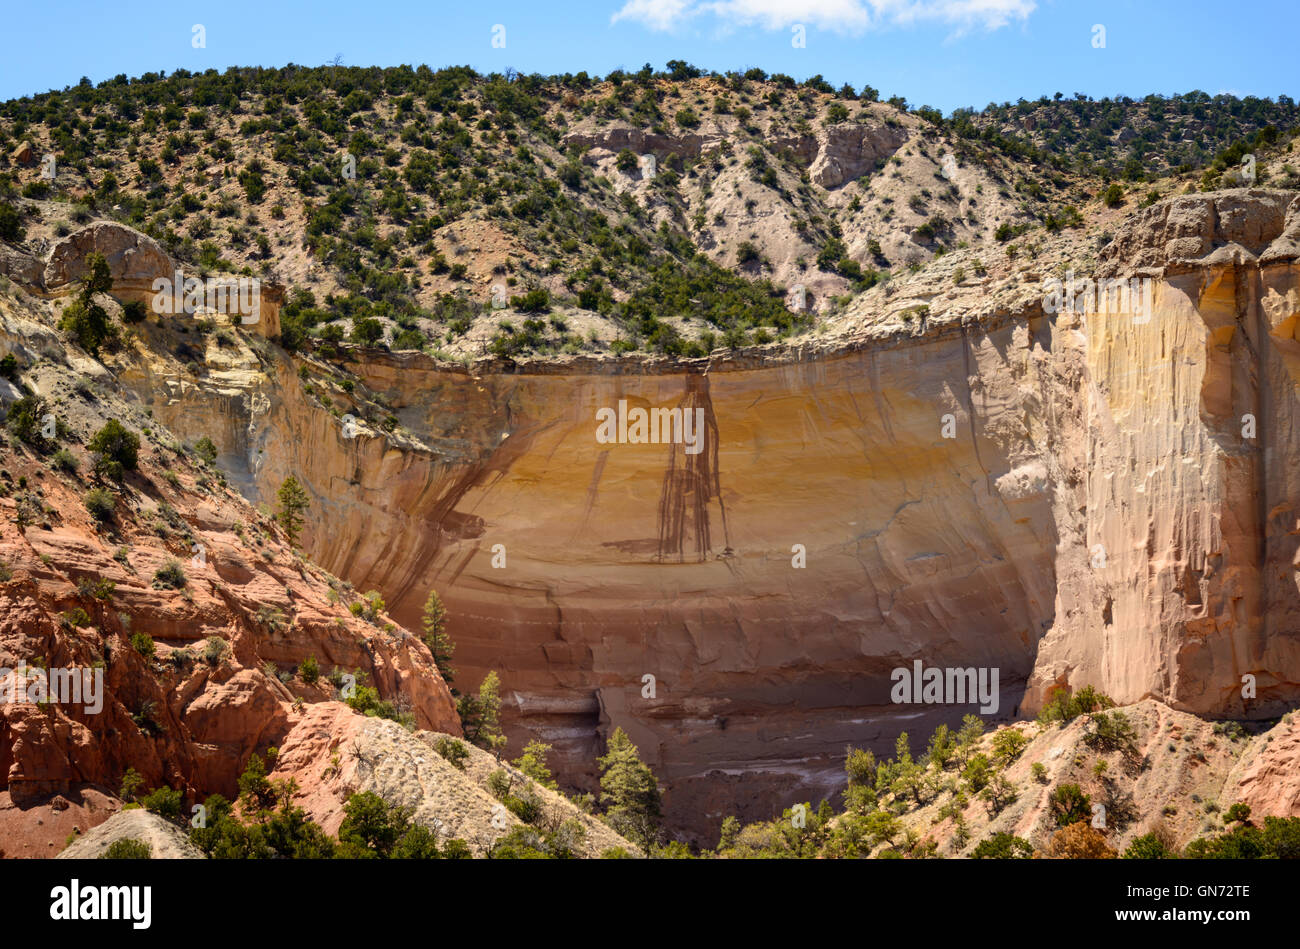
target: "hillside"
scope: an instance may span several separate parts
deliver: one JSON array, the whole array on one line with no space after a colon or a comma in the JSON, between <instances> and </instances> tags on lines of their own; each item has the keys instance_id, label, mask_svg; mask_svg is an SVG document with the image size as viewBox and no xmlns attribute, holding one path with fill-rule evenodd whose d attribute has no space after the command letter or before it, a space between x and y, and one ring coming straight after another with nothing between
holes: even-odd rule
<instances>
[{"instance_id":1,"label":"hillside","mask_svg":"<svg viewBox=\"0 0 1300 949\"><path fill-rule=\"evenodd\" d=\"M188 268L263 276L289 287L285 339L292 348L317 335L330 354L340 339L460 356L643 350L683 355L804 335L874 283L924 267L946 252L970 246L996 258L1016 234L1031 242L1065 228L1104 229L1112 214L1099 198L1114 176L1122 185L1108 203L1129 206L1184 189L1227 148L1259 137L1260 181L1295 181L1294 167L1263 158L1290 147L1297 119L1293 102L1190 95L1164 100L1042 100L945 117L901 100L761 72L713 76L676 62L667 72L560 77L479 75L468 69L301 68L124 77L5 103L0 109L1 197L17 206L28 242L39 249L95 216L119 220L149 234ZM57 162L54 181L42 177L47 153Z\"/></svg>"}]
</instances>

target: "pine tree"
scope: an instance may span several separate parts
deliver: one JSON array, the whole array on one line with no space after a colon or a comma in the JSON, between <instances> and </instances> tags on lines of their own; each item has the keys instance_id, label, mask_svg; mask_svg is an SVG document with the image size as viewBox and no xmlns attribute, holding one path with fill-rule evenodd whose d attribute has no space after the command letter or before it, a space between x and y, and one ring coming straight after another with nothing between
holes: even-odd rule
<instances>
[{"instance_id":1,"label":"pine tree","mask_svg":"<svg viewBox=\"0 0 1300 949\"><path fill-rule=\"evenodd\" d=\"M526 775L541 785L553 790L557 790L557 784L547 764L547 758L552 746L539 740L532 740L525 746L523 755L514 762L515 766Z\"/></svg>"},{"instance_id":2,"label":"pine tree","mask_svg":"<svg viewBox=\"0 0 1300 949\"><path fill-rule=\"evenodd\" d=\"M506 738L500 727L499 716L501 703L499 693L499 677L494 670L489 672L480 685L478 695L478 705L481 722L479 733L480 739L485 743L481 745L496 754L506 745Z\"/></svg>"},{"instance_id":3,"label":"pine tree","mask_svg":"<svg viewBox=\"0 0 1300 949\"><path fill-rule=\"evenodd\" d=\"M607 743L607 754L598 759L601 770L601 802L606 806L606 818L614 829L648 850L658 837L658 823L661 816L661 791L651 769L640 760L638 749L620 727L615 729Z\"/></svg>"},{"instance_id":4,"label":"pine tree","mask_svg":"<svg viewBox=\"0 0 1300 949\"><path fill-rule=\"evenodd\" d=\"M431 589L423 609L422 626L425 642L432 654L436 665L444 681L450 685L454 678L454 670L449 663L456 648L445 630L446 611L436 591ZM454 688L451 693L456 694Z\"/></svg>"},{"instance_id":5,"label":"pine tree","mask_svg":"<svg viewBox=\"0 0 1300 949\"><path fill-rule=\"evenodd\" d=\"M280 509L275 516L292 544L296 544L297 538L303 522L302 512L310 505L310 499L296 478L291 474L282 484L277 493Z\"/></svg>"},{"instance_id":6,"label":"pine tree","mask_svg":"<svg viewBox=\"0 0 1300 949\"><path fill-rule=\"evenodd\" d=\"M465 739L477 746L496 753L507 743L499 723L500 702L499 691L499 678L495 671L490 671L480 685L477 695L464 695L458 700L457 707Z\"/></svg>"},{"instance_id":7,"label":"pine tree","mask_svg":"<svg viewBox=\"0 0 1300 949\"><path fill-rule=\"evenodd\" d=\"M731 849L735 846L742 828L739 819L732 814L722 820L719 843L716 849L719 853Z\"/></svg>"}]
</instances>

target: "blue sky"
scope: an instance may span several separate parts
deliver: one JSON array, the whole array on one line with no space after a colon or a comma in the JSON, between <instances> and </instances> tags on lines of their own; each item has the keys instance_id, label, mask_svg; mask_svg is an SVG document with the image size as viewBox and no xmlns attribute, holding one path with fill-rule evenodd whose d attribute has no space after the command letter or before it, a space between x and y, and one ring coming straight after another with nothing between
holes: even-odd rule
<instances>
[{"instance_id":1,"label":"blue sky","mask_svg":"<svg viewBox=\"0 0 1300 949\"><path fill-rule=\"evenodd\" d=\"M322 64L341 53L346 65L467 64L481 71L600 72L682 59L718 71L756 66L802 78L819 73L835 85L864 85L945 110L1061 92L1098 96L1202 91L1300 98L1300 74L1294 51L1300 12L1298 0L1258 0L1249 4L1180 0L876 0L487 0L469 3L326 0L304 3L277 0L213 2L67 0L57 5L11 3L4 15L7 36L0 68L0 100L93 80L185 67L194 71L238 65ZM206 48L193 48L193 25L205 27ZM504 48L493 47L493 26L504 26ZM1093 46L1097 25L1105 27L1105 48ZM804 27L805 46L794 47L795 26Z\"/></svg>"}]
</instances>

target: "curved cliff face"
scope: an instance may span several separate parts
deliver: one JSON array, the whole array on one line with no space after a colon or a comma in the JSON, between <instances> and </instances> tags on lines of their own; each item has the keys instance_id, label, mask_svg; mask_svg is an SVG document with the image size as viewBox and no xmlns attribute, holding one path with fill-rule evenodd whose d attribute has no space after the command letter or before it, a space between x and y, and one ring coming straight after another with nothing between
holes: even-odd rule
<instances>
[{"instance_id":1,"label":"curved cliff face","mask_svg":"<svg viewBox=\"0 0 1300 949\"><path fill-rule=\"evenodd\" d=\"M555 744L566 779L587 778L604 730L622 724L669 787L673 821L704 833L726 812L754 816L837 788L843 747L920 734L975 708L891 704L891 669L913 663L999 669L999 717L1036 709L1055 684L1094 685L1124 703L1151 696L1205 716L1269 717L1300 697L1297 566L1296 391L1300 213L1294 193L1243 191L1181 197L1135 215L1103 254L1099 275L1149 278L1150 312L1044 313L1042 287L1028 286L1019 306L957 320L923 319L917 331L869 330L849 342L816 342L771 360L750 353L690 364L587 359L520 365L440 366L415 353L366 357L352 368L391 404L405 434L388 438L367 425L353 439L303 392L285 359L260 372L234 367L198 380L148 376L153 410L176 430L211 433L266 500L289 472L304 480L316 500L305 544L313 559L362 587L382 590L398 620L413 625L429 588L437 588L449 608L461 687L499 670L512 738L536 734ZM701 420L698 445L601 441L601 410L618 413L677 408ZM1242 699L1242 675L1257 677L1255 698Z\"/></svg>"}]
</instances>

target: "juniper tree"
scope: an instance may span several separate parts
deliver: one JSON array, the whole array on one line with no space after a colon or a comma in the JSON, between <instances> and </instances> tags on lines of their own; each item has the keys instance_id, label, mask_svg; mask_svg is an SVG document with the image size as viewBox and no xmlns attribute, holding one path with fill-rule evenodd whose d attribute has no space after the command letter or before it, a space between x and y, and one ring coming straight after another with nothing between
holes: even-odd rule
<instances>
[{"instance_id":1,"label":"juniper tree","mask_svg":"<svg viewBox=\"0 0 1300 949\"><path fill-rule=\"evenodd\" d=\"M138 466L139 436L125 428L115 419L110 419L93 437L88 444L88 448L95 455L94 468L96 475L121 482L125 471L136 470Z\"/></svg>"},{"instance_id":2,"label":"juniper tree","mask_svg":"<svg viewBox=\"0 0 1300 949\"><path fill-rule=\"evenodd\" d=\"M93 356L98 357L100 348L103 344L116 338L117 332L104 308L94 301L95 294L108 292L112 286L112 276L108 263L102 254L93 252L86 257L87 272L76 300L65 309L59 321L59 328L71 332L76 338L80 346Z\"/></svg>"}]
</instances>

